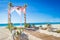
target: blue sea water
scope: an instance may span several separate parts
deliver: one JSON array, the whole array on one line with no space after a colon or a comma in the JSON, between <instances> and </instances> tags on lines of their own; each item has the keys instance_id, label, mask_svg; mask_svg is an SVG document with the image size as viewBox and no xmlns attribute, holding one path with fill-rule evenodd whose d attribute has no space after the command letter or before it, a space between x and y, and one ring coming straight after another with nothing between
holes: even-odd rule
<instances>
[{"instance_id":1,"label":"blue sea water","mask_svg":"<svg viewBox=\"0 0 60 40\"><path fill-rule=\"evenodd\" d=\"M48 23L29 23L30 25L34 24L35 25L41 25L48 24ZM21 23L15 23L12 25L17 26L24 26L24 23L19 24ZM0 27L7 27L9 25L7 24L0 24ZM52 22L54 23L49 22L50 25L51 24L60 24L60 22Z\"/></svg>"}]
</instances>

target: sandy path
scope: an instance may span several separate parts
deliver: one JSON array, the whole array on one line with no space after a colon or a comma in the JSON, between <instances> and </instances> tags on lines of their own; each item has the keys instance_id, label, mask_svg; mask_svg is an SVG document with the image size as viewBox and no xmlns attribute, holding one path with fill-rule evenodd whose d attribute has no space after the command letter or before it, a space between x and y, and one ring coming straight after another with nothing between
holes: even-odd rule
<instances>
[{"instance_id":1,"label":"sandy path","mask_svg":"<svg viewBox=\"0 0 60 40\"><path fill-rule=\"evenodd\" d=\"M9 30L5 28L0 28L0 40L13 40L12 37L12 36Z\"/></svg>"},{"instance_id":2,"label":"sandy path","mask_svg":"<svg viewBox=\"0 0 60 40\"><path fill-rule=\"evenodd\" d=\"M25 32L31 33L30 34L35 36L44 40L60 40L60 38L49 35L38 32L30 30L28 31L29 30L25 30Z\"/></svg>"}]
</instances>

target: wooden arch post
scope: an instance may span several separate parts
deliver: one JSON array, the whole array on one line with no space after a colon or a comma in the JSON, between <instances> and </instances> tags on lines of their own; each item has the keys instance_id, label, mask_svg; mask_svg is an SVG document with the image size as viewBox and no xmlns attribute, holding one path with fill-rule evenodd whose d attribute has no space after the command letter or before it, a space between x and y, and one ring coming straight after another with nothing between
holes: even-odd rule
<instances>
[{"instance_id":1,"label":"wooden arch post","mask_svg":"<svg viewBox=\"0 0 60 40\"><path fill-rule=\"evenodd\" d=\"M24 14L24 24L26 24L26 11ZM26 10L27 5L25 4L24 6Z\"/></svg>"},{"instance_id":2,"label":"wooden arch post","mask_svg":"<svg viewBox=\"0 0 60 40\"><path fill-rule=\"evenodd\" d=\"M11 18L11 14L10 10L11 12L12 3L9 3L8 6L8 28L11 32L12 31L12 27Z\"/></svg>"},{"instance_id":3,"label":"wooden arch post","mask_svg":"<svg viewBox=\"0 0 60 40\"><path fill-rule=\"evenodd\" d=\"M8 5L8 23L11 28L11 10L12 4L11 1ZM24 24L26 24L26 12L24 12ZM25 11L27 6L26 4L22 7L25 8Z\"/></svg>"},{"instance_id":4,"label":"wooden arch post","mask_svg":"<svg viewBox=\"0 0 60 40\"><path fill-rule=\"evenodd\" d=\"M12 4L13 3L9 3L8 6L8 24L12 23L11 22L11 16L10 11Z\"/></svg>"}]
</instances>

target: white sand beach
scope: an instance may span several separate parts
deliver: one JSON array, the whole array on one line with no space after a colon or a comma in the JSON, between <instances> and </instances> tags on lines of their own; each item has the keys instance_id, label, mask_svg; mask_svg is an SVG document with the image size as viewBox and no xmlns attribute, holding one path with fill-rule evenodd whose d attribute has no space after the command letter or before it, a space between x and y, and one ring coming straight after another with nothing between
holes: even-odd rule
<instances>
[{"instance_id":1,"label":"white sand beach","mask_svg":"<svg viewBox=\"0 0 60 40\"><path fill-rule=\"evenodd\" d=\"M52 27L56 28L60 28L60 24L51 24ZM40 26L44 27L47 27L47 24L43 25Z\"/></svg>"},{"instance_id":2,"label":"white sand beach","mask_svg":"<svg viewBox=\"0 0 60 40\"><path fill-rule=\"evenodd\" d=\"M21 37L24 38L22 40L25 40L25 37L26 37L26 39L31 39L31 37L30 36L32 35L33 38L32 39L35 40L35 39L38 40L39 39L39 40L42 40L43 39L42 36L45 38L44 40L48 38L44 37L46 33L46 36L48 35L50 39L51 38L51 39L54 38L54 40L55 40L56 37L56 40L58 39L58 40L60 40L59 38L60 38L60 33L48 32L47 30L41 30L40 28L39 30L36 31L28 31L28 33L30 33L31 35L29 36L29 34L26 34L25 37L22 34ZM11 32L6 28L5 27L0 27L0 40L13 40L13 38ZM52 28L57 28L59 30L60 29L60 24L54 24L54 25L52 24L51 26L52 26ZM47 25L42 25L43 28L48 26ZM32 32L31 34L30 32ZM40 34L41 36L39 36ZM40 37L42 38L40 39ZM52 36L52 37L49 36ZM32 33L34 33L32 34ZM33 35L35 35L33 36ZM39 35L38 35L39 34ZM42 34L42 35L41 34ZM44 34L44 35L43 35ZM36 35L36 36L35 36ZM38 36L37 35L38 35ZM30 37L30 38L29 38ZM39 38L38 37L39 37ZM34 38L34 39L33 39Z\"/></svg>"},{"instance_id":3,"label":"white sand beach","mask_svg":"<svg viewBox=\"0 0 60 40\"><path fill-rule=\"evenodd\" d=\"M60 37L60 33L54 32L51 31L55 31L60 30L60 24L53 24L51 25L52 29L50 32L47 30L43 30L41 29L37 30L38 32L43 33L48 35L52 35L56 37ZM47 27L47 25L42 25L43 28Z\"/></svg>"},{"instance_id":4,"label":"white sand beach","mask_svg":"<svg viewBox=\"0 0 60 40\"><path fill-rule=\"evenodd\" d=\"M51 26L53 29L60 30L60 24L51 24ZM47 24L43 25L40 25L44 28L48 27L47 26Z\"/></svg>"},{"instance_id":5,"label":"white sand beach","mask_svg":"<svg viewBox=\"0 0 60 40\"><path fill-rule=\"evenodd\" d=\"M12 35L8 29L3 27L4 28L0 28L0 40L13 40Z\"/></svg>"},{"instance_id":6,"label":"white sand beach","mask_svg":"<svg viewBox=\"0 0 60 40\"><path fill-rule=\"evenodd\" d=\"M36 31L28 30L23 31L27 34L29 39L32 40L60 40L60 37L56 37L51 35L48 35L44 33L41 33Z\"/></svg>"}]
</instances>

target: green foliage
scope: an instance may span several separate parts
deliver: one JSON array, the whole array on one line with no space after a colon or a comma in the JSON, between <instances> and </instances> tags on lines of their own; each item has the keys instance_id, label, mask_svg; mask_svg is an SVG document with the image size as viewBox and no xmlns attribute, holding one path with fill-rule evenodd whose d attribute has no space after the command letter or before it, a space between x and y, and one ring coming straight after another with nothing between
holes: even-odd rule
<instances>
[{"instance_id":1,"label":"green foliage","mask_svg":"<svg viewBox=\"0 0 60 40\"><path fill-rule=\"evenodd\" d=\"M51 26L51 24L47 24L47 26Z\"/></svg>"},{"instance_id":2,"label":"green foliage","mask_svg":"<svg viewBox=\"0 0 60 40\"><path fill-rule=\"evenodd\" d=\"M17 35L19 35L20 34L17 30Z\"/></svg>"},{"instance_id":3,"label":"green foliage","mask_svg":"<svg viewBox=\"0 0 60 40\"><path fill-rule=\"evenodd\" d=\"M38 26L41 27L42 27L42 25Z\"/></svg>"},{"instance_id":4,"label":"green foliage","mask_svg":"<svg viewBox=\"0 0 60 40\"><path fill-rule=\"evenodd\" d=\"M13 26L12 22L11 24L8 24L7 28L10 30L12 30L14 26Z\"/></svg>"},{"instance_id":5,"label":"green foliage","mask_svg":"<svg viewBox=\"0 0 60 40\"><path fill-rule=\"evenodd\" d=\"M58 33L60 33L60 30L55 31Z\"/></svg>"},{"instance_id":6,"label":"green foliage","mask_svg":"<svg viewBox=\"0 0 60 40\"><path fill-rule=\"evenodd\" d=\"M24 24L25 28L30 28L31 26L31 25L27 23L28 24Z\"/></svg>"}]
</instances>

